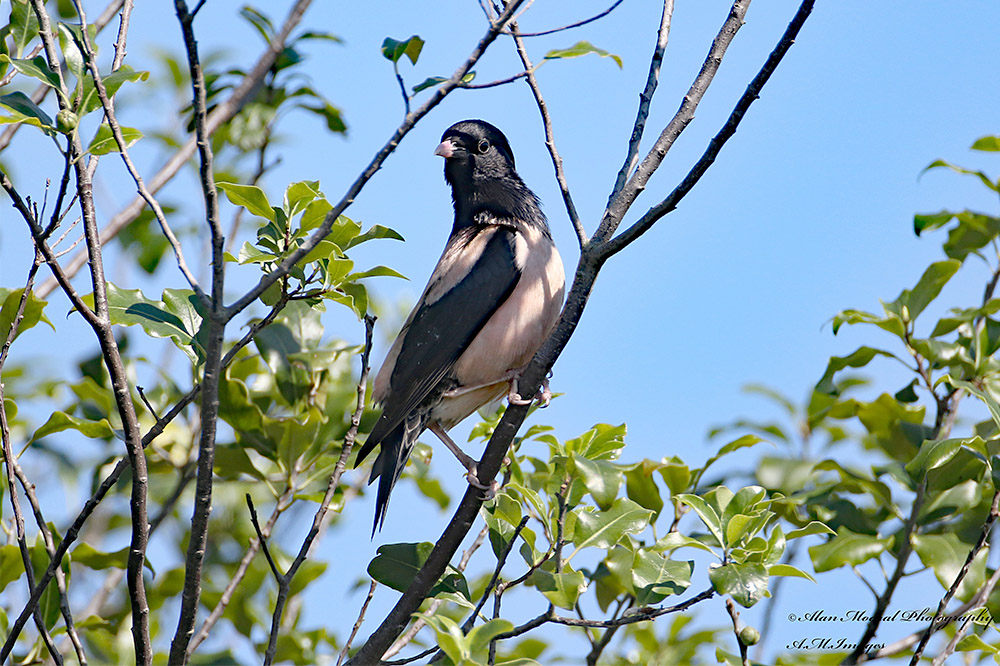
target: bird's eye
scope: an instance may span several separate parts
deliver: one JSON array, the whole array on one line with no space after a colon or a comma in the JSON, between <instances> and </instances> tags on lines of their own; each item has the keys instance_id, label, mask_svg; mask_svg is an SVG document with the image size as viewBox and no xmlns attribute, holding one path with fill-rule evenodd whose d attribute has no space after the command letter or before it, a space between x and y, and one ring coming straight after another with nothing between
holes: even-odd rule
<instances>
[{"instance_id":1,"label":"bird's eye","mask_svg":"<svg viewBox=\"0 0 1000 666\"><path fill-rule=\"evenodd\" d=\"M484 154L489 151L491 146L489 141L485 139L481 139L478 144L477 149L480 154Z\"/></svg>"}]
</instances>

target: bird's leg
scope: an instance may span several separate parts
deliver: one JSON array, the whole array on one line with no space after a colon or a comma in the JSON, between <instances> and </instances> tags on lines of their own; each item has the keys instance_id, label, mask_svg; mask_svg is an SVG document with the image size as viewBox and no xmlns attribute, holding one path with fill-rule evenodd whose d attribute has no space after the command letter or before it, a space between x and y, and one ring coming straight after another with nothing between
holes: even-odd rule
<instances>
[{"instance_id":1,"label":"bird's leg","mask_svg":"<svg viewBox=\"0 0 1000 666\"><path fill-rule=\"evenodd\" d=\"M484 484L479 481L477 474L477 461L472 458L468 455L457 445L437 422L433 422L427 427L431 432L436 435L455 456L467 470L466 479L471 486L483 491L487 500L491 499L495 496L500 484L495 480L488 484Z\"/></svg>"},{"instance_id":2,"label":"bird's leg","mask_svg":"<svg viewBox=\"0 0 1000 666\"><path fill-rule=\"evenodd\" d=\"M518 390L518 384L519 374L510 379L510 389L507 396L509 404L518 405L530 405L534 400L538 400L542 409L549 406L552 397L547 376L543 378L541 386L533 399L523 399Z\"/></svg>"}]
</instances>

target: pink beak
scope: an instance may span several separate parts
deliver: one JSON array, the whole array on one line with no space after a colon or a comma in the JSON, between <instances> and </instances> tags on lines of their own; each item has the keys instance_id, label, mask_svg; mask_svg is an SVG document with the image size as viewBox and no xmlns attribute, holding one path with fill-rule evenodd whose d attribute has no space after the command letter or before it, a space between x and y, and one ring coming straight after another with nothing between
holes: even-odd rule
<instances>
[{"instance_id":1,"label":"pink beak","mask_svg":"<svg viewBox=\"0 0 1000 666\"><path fill-rule=\"evenodd\" d=\"M443 140L437 147L434 152L435 155L441 156L446 159L453 156L455 146L451 140Z\"/></svg>"}]
</instances>

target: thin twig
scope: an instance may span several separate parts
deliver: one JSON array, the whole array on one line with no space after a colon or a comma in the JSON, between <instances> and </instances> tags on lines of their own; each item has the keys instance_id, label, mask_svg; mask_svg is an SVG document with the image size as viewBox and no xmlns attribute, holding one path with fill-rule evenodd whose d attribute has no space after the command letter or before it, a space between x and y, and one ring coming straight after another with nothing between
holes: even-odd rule
<instances>
[{"instance_id":1,"label":"thin twig","mask_svg":"<svg viewBox=\"0 0 1000 666\"><path fill-rule=\"evenodd\" d=\"M728 613L732 621L734 634L740 651L742 666L750 666L747 647L743 642L740 636L741 627L739 620L740 615L736 608L732 598L727 598L725 605Z\"/></svg>"},{"instance_id":2,"label":"thin twig","mask_svg":"<svg viewBox=\"0 0 1000 666\"><path fill-rule=\"evenodd\" d=\"M583 26L600 19L609 14L621 4L624 0L616 0L609 8L589 18L559 27L542 31L525 33L516 33L516 28L512 28L510 32L511 34L515 33L522 37L533 37L549 35Z\"/></svg>"},{"instance_id":3,"label":"thin twig","mask_svg":"<svg viewBox=\"0 0 1000 666\"><path fill-rule=\"evenodd\" d=\"M537 80L534 74L534 67L528 55L524 43L519 34L517 23L511 23L510 30L514 40L518 55L524 68L529 86L533 95L542 120L546 139L546 145L552 161L556 177L567 213L575 231L581 248L586 245L588 238L572 198L563 166L562 159L557 151L551 119Z\"/></svg>"},{"instance_id":4,"label":"thin twig","mask_svg":"<svg viewBox=\"0 0 1000 666\"><path fill-rule=\"evenodd\" d=\"M197 280L186 263L180 243L170 226L163 210L159 203L147 188L128 151L128 144L123 135L115 113L112 101L109 97L97 64L86 28L86 18L79 0L73 0L84 27L82 31L84 61L92 75L95 89L102 104L107 123L110 128L122 159L137 188L139 194L152 210L163 233L173 251L179 269L205 308L210 306L208 299ZM119 67L124 54L125 35L120 30L115 59ZM132 6L132 0L126 0L122 15L122 30L127 29L128 21Z\"/></svg>"},{"instance_id":5,"label":"thin twig","mask_svg":"<svg viewBox=\"0 0 1000 666\"><path fill-rule=\"evenodd\" d=\"M26 538L24 519L14 479L18 478L31 505L40 529L46 533L46 548L51 546L51 534L47 529L31 485L24 476L13 453L5 405L4 386L0 380L0 441L7 473L8 489L17 543L25 571L29 594L34 585L34 577L30 553ZM35 258L29 269L25 287L22 292L15 315L0 351L0 377L14 339L17 335L40 263L39 254L36 249ZM63 660L50 635L42 617L40 610L36 607L33 617L36 626L53 660L58 664L62 664ZM69 630L74 638L74 647L80 645L69 610L64 577L60 592L60 605ZM80 646L77 653L85 665L86 658Z\"/></svg>"},{"instance_id":6,"label":"thin twig","mask_svg":"<svg viewBox=\"0 0 1000 666\"><path fill-rule=\"evenodd\" d=\"M985 545L994 524L1000 514L1000 490L996 490L994 495L988 516L982 526L979 537L973 547L969 552L964 563L950 587L940 601L930 624L932 629L945 612L945 611L967 574L976 556L981 552ZM932 632L928 631L922 637L910 661L910 666L915 666L920 660ZM963 631L958 631L959 637Z\"/></svg>"},{"instance_id":7,"label":"thin twig","mask_svg":"<svg viewBox=\"0 0 1000 666\"><path fill-rule=\"evenodd\" d=\"M650 104L657 87L665 51L668 42L674 4L674 0L664 0L656 44L650 62L649 71L644 89L639 96L639 104L636 117L628 145L626 158L618 174L607 204L608 208L621 191L634 167L638 157L638 151L648 117Z\"/></svg>"},{"instance_id":8,"label":"thin twig","mask_svg":"<svg viewBox=\"0 0 1000 666\"><path fill-rule=\"evenodd\" d=\"M282 576L279 571L277 566L273 559L266 541L266 537L262 532L259 524L257 514L250 494L246 493L245 498L250 514L251 521L257 535L258 541L270 568L275 578L280 580Z\"/></svg>"},{"instance_id":9,"label":"thin twig","mask_svg":"<svg viewBox=\"0 0 1000 666\"><path fill-rule=\"evenodd\" d=\"M616 619L608 620L584 620L556 615L551 607L548 611L527 622L497 636L495 640L505 640L516 637L547 623L552 623L570 626L598 628L605 628L618 627L654 619L663 615L684 611L701 602L712 598L715 594L714 589L709 588L688 600L673 606L658 608L645 607L637 609L633 612Z\"/></svg>"},{"instance_id":10,"label":"thin twig","mask_svg":"<svg viewBox=\"0 0 1000 666\"><path fill-rule=\"evenodd\" d=\"M676 140L693 119L696 109L710 86L726 52L743 23L751 0L735 0L725 21L714 39L708 54L676 113L664 128L656 142L637 169L607 208L594 238L602 243L612 236L632 203L645 188L646 184Z\"/></svg>"},{"instance_id":11,"label":"thin twig","mask_svg":"<svg viewBox=\"0 0 1000 666\"><path fill-rule=\"evenodd\" d=\"M307 558L312 545L322 526L353 447L364 408L375 317L371 315L365 315L366 328L364 348L361 357L361 372L357 391L358 395L356 409L352 415L350 427L345 435L342 451L334 470L328 481L326 492L314 517L312 525L288 571L282 575L275 574L278 581L278 593L273 613L268 645L264 660L264 666L270 666L273 662L277 647L277 640L283 612L289 596L291 583L295 575Z\"/></svg>"},{"instance_id":12,"label":"thin twig","mask_svg":"<svg viewBox=\"0 0 1000 666\"><path fill-rule=\"evenodd\" d=\"M370 587L365 600L360 609L359 615L345 644L338 657L337 666L340 666L349 654L350 647L359 630L362 625L368 607L372 599L377 586L376 580L371 580Z\"/></svg>"}]
</instances>

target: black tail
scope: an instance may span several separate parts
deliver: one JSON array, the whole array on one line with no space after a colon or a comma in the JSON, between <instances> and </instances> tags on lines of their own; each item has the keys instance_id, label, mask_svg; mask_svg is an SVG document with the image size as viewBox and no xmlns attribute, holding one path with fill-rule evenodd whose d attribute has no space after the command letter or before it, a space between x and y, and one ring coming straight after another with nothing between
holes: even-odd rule
<instances>
[{"instance_id":1,"label":"black tail","mask_svg":"<svg viewBox=\"0 0 1000 666\"><path fill-rule=\"evenodd\" d=\"M373 465L369 485L379 478L372 537L384 521L390 493L403 471L414 446L424 429L425 420L421 415L413 414L380 439L380 452Z\"/></svg>"}]
</instances>

